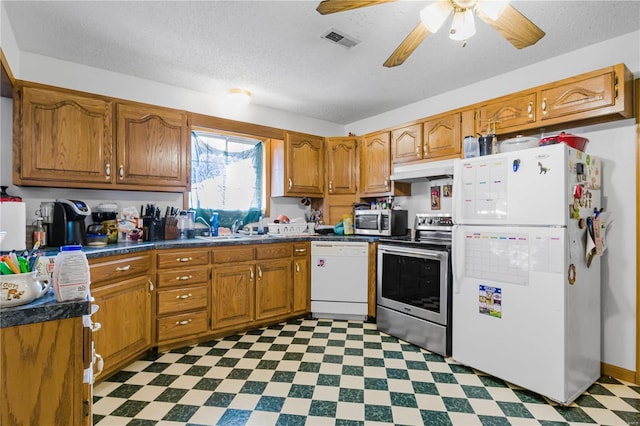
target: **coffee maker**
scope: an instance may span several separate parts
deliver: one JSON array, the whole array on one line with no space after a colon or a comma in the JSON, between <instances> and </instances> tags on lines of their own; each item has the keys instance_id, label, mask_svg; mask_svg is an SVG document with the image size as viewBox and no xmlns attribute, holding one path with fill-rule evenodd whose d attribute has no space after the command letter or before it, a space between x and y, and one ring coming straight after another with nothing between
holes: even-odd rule
<instances>
[{"instance_id":1,"label":"coffee maker","mask_svg":"<svg viewBox=\"0 0 640 426\"><path fill-rule=\"evenodd\" d=\"M50 231L50 239L49 246L58 247L65 245L87 245L86 235L85 218L91 214L90 208L83 202L78 200L62 199L57 199L54 205L53 218L53 222Z\"/></svg>"}]
</instances>

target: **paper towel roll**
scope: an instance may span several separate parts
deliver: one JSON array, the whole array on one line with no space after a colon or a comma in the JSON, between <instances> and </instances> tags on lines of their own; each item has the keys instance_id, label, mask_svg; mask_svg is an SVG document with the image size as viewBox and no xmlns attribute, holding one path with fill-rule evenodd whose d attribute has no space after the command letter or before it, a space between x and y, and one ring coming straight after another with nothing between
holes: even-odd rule
<instances>
[{"instance_id":1,"label":"paper towel roll","mask_svg":"<svg viewBox=\"0 0 640 426\"><path fill-rule=\"evenodd\" d=\"M0 202L0 231L6 231L7 235L0 244L0 251L22 250L26 249L26 204L23 202Z\"/></svg>"}]
</instances>

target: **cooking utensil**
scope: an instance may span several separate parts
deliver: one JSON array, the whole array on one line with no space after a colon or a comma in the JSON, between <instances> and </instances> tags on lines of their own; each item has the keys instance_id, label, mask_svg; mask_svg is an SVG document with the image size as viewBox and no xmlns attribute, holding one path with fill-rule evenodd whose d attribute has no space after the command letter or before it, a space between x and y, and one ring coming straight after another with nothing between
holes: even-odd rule
<instances>
[{"instance_id":1,"label":"cooking utensil","mask_svg":"<svg viewBox=\"0 0 640 426\"><path fill-rule=\"evenodd\" d=\"M500 153L505 152L517 151L522 149L533 148L538 146L539 139L535 137L527 137L520 135L500 142L498 146L498 150Z\"/></svg>"},{"instance_id":2,"label":"cooking utensil","mask_svg":"<svg viewBox=\"0 0 640 426\"><path fill-rule=\"evenodd\" d=\"M560 134L543 138L539 141L539 145L541 146L559 143L565 143L571 147L579 150L584 152L586 145L589 141L587 138L581 137L567 133L561 132Z\"/></svg>"}]
</instances>

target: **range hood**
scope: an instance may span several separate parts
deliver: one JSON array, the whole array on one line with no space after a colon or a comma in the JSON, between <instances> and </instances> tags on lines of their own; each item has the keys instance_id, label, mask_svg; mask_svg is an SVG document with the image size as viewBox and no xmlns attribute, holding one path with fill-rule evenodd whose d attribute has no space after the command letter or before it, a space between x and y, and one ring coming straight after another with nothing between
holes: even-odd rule
<instances>
[{"instance_id":1,"label":"range hood","mask_svg":"<svg viewBox=\"0 0 640 426\"><path fill-rule=\"evenodd\" d=\"M409 164L406 165L402 164L394 165L392 174L389 178L393 181L406 182L421 182L425 181L453 177L454 163L453 158L448 160L444 160Z\"/></svg>"}]
</instances>

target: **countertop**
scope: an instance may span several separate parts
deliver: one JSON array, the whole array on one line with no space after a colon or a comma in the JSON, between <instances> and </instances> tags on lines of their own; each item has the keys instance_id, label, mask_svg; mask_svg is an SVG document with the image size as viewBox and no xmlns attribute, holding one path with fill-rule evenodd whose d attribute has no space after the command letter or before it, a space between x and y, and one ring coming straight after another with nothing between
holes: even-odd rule
<instances>
[{"instance_id":1,"label":"countertop","mask_svg":"<svg viewBox=\"0 0 640 426\"><path fill-rule=\"evenodd\" d=\"M83 250L89 259L144 251L156 249L176 249L240 245L303 241L323 241L374 242L382 238L378 236L348 235L327 235L311 234L281 235L239 235L233 238L225 237L199 238L179 240L166 240L151 242L133 242L109 244L103 247L84 247ZM90 308L90 301L57 302L52 288L46 295L28 304L9 308L0 308L0 328L75 317L89 314ZM40 251L43 256L56 256L60 248L48 248Z\"/></svg>"}]
</instances>

